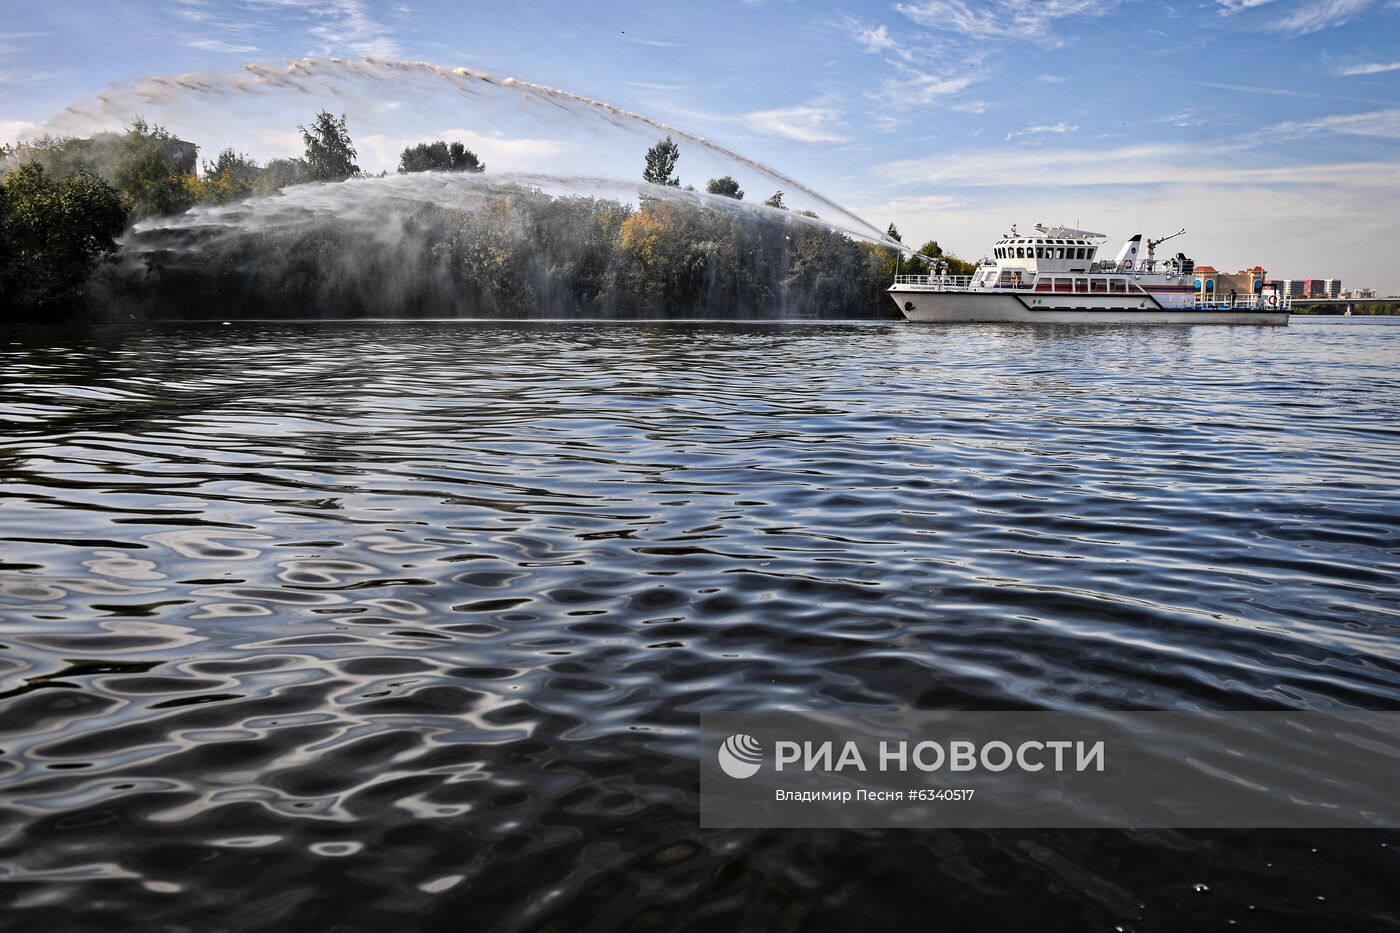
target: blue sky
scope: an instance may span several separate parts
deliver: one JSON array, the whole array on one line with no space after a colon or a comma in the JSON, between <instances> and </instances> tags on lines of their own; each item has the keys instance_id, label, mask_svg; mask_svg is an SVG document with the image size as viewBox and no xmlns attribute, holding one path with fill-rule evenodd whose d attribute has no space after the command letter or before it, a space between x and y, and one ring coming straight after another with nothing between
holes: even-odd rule
<instances>
[{"instance_id":1,"label":"blue sky","mask_svg":"<svg viewBox=\"0 0 1400 933\"><path fill-rule=\"evenodd\" d=\"M1342 277L1344 284L1400 292L1400 263L1391 255L1400 239L1400 3L1395 0L1212 0L1187 4L1100 0L908 0L902 3L715 0L711 3L391 2L360 0L154 0L116 5L0 0L0 137L32 134L69 104L146 75L238 70L244 63L371 55L460 66L558 87L652 116L764 161L833 197L881 226L895 220L908 240L934 238L972 259L1012 223L1076 223L1115 236L1189 229L1179 243L1199 260L1230 270L1260 262L1279 277ZM362 126L362 165L388 166L403 139L467 133L493 172L517 169L625 176L636 174L642 144L592 146L588 130L478 110L431 107L387 87L326 104ZM225 113L208 98L169 106L155 115L211 153L231 141L263 157L295 151L294 126L278 111ZM720 169L682 148L681 178L699 184ZM734 171L753 198L769 194L770 182Z\"/></svg>"}]
</instances>

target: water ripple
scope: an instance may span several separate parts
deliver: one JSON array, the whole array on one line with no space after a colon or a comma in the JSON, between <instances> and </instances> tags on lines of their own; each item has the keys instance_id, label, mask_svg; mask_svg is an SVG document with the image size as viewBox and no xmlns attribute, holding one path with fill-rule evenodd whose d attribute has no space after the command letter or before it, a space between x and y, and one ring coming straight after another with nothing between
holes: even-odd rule
<instances>
[{"instance_id":1,"label":"water ripple","mask_svg":"<svg viewBox=\"0 0 1400 933\"><path fill-rule=\"evenodd\" d=\"M747 833L696 829L694 723L702 710L785 708L1167 709L1394 708L1400 701L1399 327L1302 321L1287 330L675 324L261 324L0 331L0 888L14 929L232 928L397 929L844 928L934 916L957 925L1017 926L1029 910L1064 929L1219 925L1395 928L1388 835L1330 833L1325 852L1289 833Z\"/></svg>"}]
</instances>

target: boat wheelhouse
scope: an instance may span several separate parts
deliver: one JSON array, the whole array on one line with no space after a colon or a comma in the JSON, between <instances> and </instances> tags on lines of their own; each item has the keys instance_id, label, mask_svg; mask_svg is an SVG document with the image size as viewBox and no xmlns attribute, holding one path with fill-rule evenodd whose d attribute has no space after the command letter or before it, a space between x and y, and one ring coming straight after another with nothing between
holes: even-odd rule
<instances>
[{"instance_id":1,"label":"boat wheelhouse","mask_svg":"<svg viewBox=\"0 0 1400 933\"><path fill-rule=\"evenodd\" d=\"M973 322L1018 321L1065 323L1160 323L1287 324L1289 297L1265 288L1262 275L1248 293L1221 294L1195 274L1195 263L1182 252L1161 261L1155 257L1156 247L1184 231L1151 241L1139 233L1129 238L1112 261L1099 258L1107 235L1058 226L1036 225L1032 234L1018 234L1014 228L994 244L992 257L983 259L971 276L951 276L937 261L930 275L897 275L889 293L908 320L919 322Z\"/></svg>"}]
</instances>

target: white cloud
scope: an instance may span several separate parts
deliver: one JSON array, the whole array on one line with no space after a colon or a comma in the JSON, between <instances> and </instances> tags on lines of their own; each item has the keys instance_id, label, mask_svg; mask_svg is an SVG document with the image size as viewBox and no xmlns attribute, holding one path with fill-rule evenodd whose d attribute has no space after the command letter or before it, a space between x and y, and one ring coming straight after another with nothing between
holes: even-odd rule
<instances>
[{"instance_id":1,"label":"white cloud","mask_svg":"<svg viewBox=\"0 0 1400 933\"><path fill-rule=\"evenodd\" d=\"M1335 133L1391 140L1400 140L1400 107L1383 110L1352 114L1335 114L1309 120L1276 124L1261 131L1261 135L1290 138L1298 138L1319 133Z\"/></svg>"},{"instance_id":2,"label":"white cloud","mask_svg":"<svg viewBox=\"0 0 1400 933\"><path fill-rule=\"evenodd\" d=\"M1010 132L1006 135L1005 140L1009 141L1015 138L1031 135L1048 134L1064 134L1078 132L1079 125L1071 125L1066 122L1062 121L1054 125L1043 124L1033 125L1024 129Z\"/></svg>"},{"instance_id":3,"label":"white cloud","mask_svg":"<svg viewBox=\"0 0 1400 933\"><path fill-rule=\"evenodd\" d=\"M1040 74L1039 80L1046 83L1058 84L1066 81L1065 77L1061 75L1049 74Z\"/></svg>"},{"instance_id":4,"label":"white cloud","mask_svg":"<svg viewBox=\"0 0 1400 933\"><path fill-rule=\"evenodd\" d=\"M1206 121L1193 110L1188 109L1165 115L1158 118L1158 122L1167 123L1180 128L1204 125Z\"/></svg>"},{"instance_id":5,"label":"white cloud","mask_svg":"<svg viewBox=\"0 0 1400 933\"><path fill-rule=\"evenodd\" d=\"M832 108L812 105L801 105L785 108L751 112L743 116L743 122L752 129L766 134L780 136L804 142L844 142L847 138L835 131L832 125L840 119L840 114Z\"/></svg>"},{"instance_id":6,"label":"white cloud","mask_svg":"<svg viewBox=\"0 0 1400 933\"><path fill-rule=\"evenodd\" d=\"M1196 144L1156 143L1105 149L1101 148L1021 151L979 150L939 155L932 158L893 161L874 167L877 174L895 183L935 183L942 186L1055 188L1189 184L1205 186L1252 185L1286 186L1304 184L1383 188L1400 186L1400 162L1367 162L1256 166L1240 165L1240 154L1248 148L1243 144L1204 147Z\"/></svg>"},{"instance_id":7,"label":"white cloud","mask_svg":"<svg viewBox=\"0 0 1400 933\"><path fill-rule=\"evenodd\" d=\"M950 42L946 34L920 29L902 29L896 38L886 25L872 25L842 13L836 23L864 52L881 55L894 70L896 76L884 79L879 91L868 96L886 106L885 111L868 114L871 121L883 131L892 132L908 123L906 115L911 110L934 105L980 113L986 110L984 102L954 103L954 99L969 86L980 80L985 53L975 49L968 49L964 42ZM896 8L908 16L910 11L898 5Z\"/></svg>"},{"instance_id":8,"label":"white cloud","mask_svg":"<svg viewBox=\"0 0 1400 933\"><path fill-rule=\"evenodd\" d=\"M1375 0L1322 0L1306 3L1292 13L1272 24L1270 28L1274 31L1290 35L1304 35L1350 22L1373 6Z\"/></svg>"},{"instance_id":9,"label":"white cloud","mask_svg":"<svg viewBox=\"0 0 1400 933\"><path fill-rule=\"evenodd\" d=\"M389 37L389 29L371 16L363 0L243 0L243 4L250 9L278 9L299 15L315 23L307 32L325 45L314 54L329 54L337 50L344 50L363 55L395 57L399 51L398 44Z\"/></svg>"},{"instance_id":10,"label":"white cloud","mask_svg":"<svg viewBox=\"0 0 1400 933\"><path fill-rule=\"evenodd\" d=\"M863 23L850 16L843 16L842 24L852 39L866 52L876 54L897 51L898 44L885 25L874 26Z\"/></svg>"},{"instance_id":11,"label":"white cloud","mask_svg":"<svg viewBox=\"0 0 1400 933\"><path fill-rule=\"evenodd\" d=\"M564 153L569 147L565 141L551 139L523 137L509 137L498 131L479 132L466 129L450 129L437 134L440 139L461 141L485 160L489 158L506 164L502 167L513 171L528 164Z\"/></svg>"},{"instance_id":12,"label":"white cloud","mask_svg":"<svg viewBox=\"0 0 1400 933\"><path fill-rule=\"evenodd\" d=\"M640 36L627 35L622 41L654 47L679 47L682 43L672 41Z\"/></svg>"},{"instance_id":13,"label":"white cloud","mask_svg":"<svg viewBox=\"0 0 1400 933\"><path fill-rule=\"evenodd\" d=\"M39 128L39 124L23 120L17 120L0 118L0 143L15 142L31 137Z\"/></svg>"},{"instance_id":14,"label":"white cloud","mask_svg":"<svg viewBox=\"0 0 1400 933\"><path fill-rule=\"evenodd\" d=\"M520 137L508 137L498 132L481 132L465 129L446 129L439 132L407 137L372 134L356 137L356 143L365 158L360 163L368 170L376 170L372 165L392 171L397 167L403 148L425 141L459 141L481 158L493 172L515 172L547 167L549 159L566 151L568 147L564 141L547 139Z\"/></svg>"},{"instance_id":15,"label":"white cloud","mask_svg":"<svg viewBox=\"0 0 1400 933\"><path fill-rule=\"evenodd\" d=\"M936 103L946 98L957 94L979 80L979 76L970 73L955 75L909 71L904 77L886 82L885 91L887 98L908 105L926 105Z\"/></svg>"},{"instance_id":16,"label":"white cloud","mask_svg":"<svg viewBox=\"0 0 1400 933\"><path fill-rule=\"evenodd\" d=\"M190 22L205 22L212 18L214 14L210 10L207 0L174 0L173 15Z\"/></svg>"},{"instance_id":17,"label":"white cloud","mask_svg":"<svg viewBox=\"0 0 1400 933\"><path fill-rule=\"evenodd\" d=\"M1400 61L1386 63L1376 63L1360 64L1343 67L1336 73L1340 76L1348 76L1367 75L1385 73L1400 70Z\"/></svg>"},{"instance_id":18,"label":"white cloud","mask_svg":"<svg viewBox=\"0 0 1400 933\"><path fill-rule=\"evenodd\" d=\"M1340 101L1360 103L1371 103L1390 104L1391 100L1335 95L1277 87L1235 84L1206 81L1199 81L1181 78L1180 83L1215 89L1273 96L1278 96L1312 100Z\"/></svg>"},{"instance_id":19,"label":"white cloud","mask_svg":"<svg viewBox=\"0 0 1400 933\"><path fill-rule=\"evenodd\" d=\"M250 54L260 51L257 46L249 44L239 44L231 43L218 39L205 38L187 40L184 44L190 47L208 51L237 54Z\"/></svg>"},{"instance_id":20,"label":"white cloud","mask_svg":"<svg viewBox=\"0 0 1400 933\"><path fill-rule=\"evenodd\" d=\"M908 214L914 212L925 213L965 207L973 203L969 198L939 194L894 198L880 203L862 204L858 208L864 216L885 217L897 214Z\"/></svg>"},{"instance_id":21,"label":"white cloud","mask_svg":"<svg viewBox=\"0 0 1400 933\"><path fill-rule=\"evenodd\" d=\"M300 156L304 149L304 142L300 132L262 127L253 129L247 136L255 146L262 147L267 151L278 153L285 157Z\"/></svg>"},{"instance_id":22,"label":"white cloud","mask_svg":"<svg viewBox=\"0 0 1400 933\"><path fill-rule=\"evenodd\" d=\"M897 4L896 9L919 25L934 30L956 32L975 40L1030 40L1061 44L1053 32L1058 21L1079 17L1088 18L1104 15L1116 7L1116 0L990 0L974 3L963 0L922 0L922 2Z\"/></svg>"},{"instance_id":23,"label":"white cloud","mask_svg":"<svg viewBox=\"0 0 1400 933\"><path fill-rule=\"evenodd\" d=\"M286 34L300 27L315 44L307 53L313 55L328 55L338 53L391 57L399 53L398 43L392 38L390 28L373 17L365 0L239 0L218 4L205 0L174 0L174 15L202 29L201 34L184 36L186 45L218 52L247 53L258 49L247 41L229 42L230 34L243 39L252 34Z\"/></svg>"},{"instance_id":24,"label":"white cloud","mask_svg":"<svg viewBox=\"0 0 1400 933\"><path fill-rule=\"evenodd\" d=\"M0 72L0 87L7 86L27 86L46 83L57 78L67 76L70 72L64 71L44 71L40 72L26 71L21 73L13 72Z\"/></svg>"},{"instance_id":25,"label":"white cloud","mask_svg":"<svg viewBox=\"0 0 1400 933\"><path fill-rule=\"evenodd\" d=\"M1233 15L1240 12L1268 4L1274 0L1217 0L1220 9L1219 13L1224 16Z\"/></svg>"}]
</instances>

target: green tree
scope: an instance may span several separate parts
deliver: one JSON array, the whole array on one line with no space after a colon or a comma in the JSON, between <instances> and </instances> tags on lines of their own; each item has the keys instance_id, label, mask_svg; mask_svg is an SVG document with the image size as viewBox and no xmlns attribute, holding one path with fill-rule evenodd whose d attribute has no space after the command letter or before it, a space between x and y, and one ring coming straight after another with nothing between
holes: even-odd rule
<instances>
[{"instance_id":1,"label":"green tree","mask_svg":"<svg viewBox=\"0 0 1400 933\"><path fill-rule=\"evenodd\" d=\"M902 238L897 228L893 222L891 222L888 227L887 232L887 236L891 239L897 242L902 242Z\"/></svg>"},{"instance_id":2,"label":"green tree","mask_svg":"<svg viewBox=\"0 0 1400 933\"><path fill-rule=\"evenodd\" d=\"M397 170L399 174L415 173L433 170L446 170L451 162L446 142L424 143L406 148L402 151L399 166Z\"/></svg>"},{"instance_id":3,"label":"green tree","mask_svg":"<svg viewBox=\"0 0 1400 933\"><path fill-rule=\"evenodd\" d=\"M109 184L91 172L81 171L60 180L52 179L37 162L27 162L7 175L0 186L0 307L14 317L29 317L39 313L76 310L85 303L84 285L99 259L117 250L116 238L125 228L127 212L120 194Z\"/></svg>"},{"instance_id":4,"label":"green tree","mask_svg":"<svg viewBox=\"0 0 1400 933\"><path fill-rule=\"evenodd\" d=\"M473 152L469 150L460 142L455 141L449 144L442 141L429 143L425 142L405 148L402 152L398 172L402 174L434 170L479 173L485 171L485 166Z\"/></svg>"},{"instance_id":5,"label":"green tree","mask_svg":"<svg viewBox=\"0 0 1400 933\"><path fill-rule=\"evenodd\" d=\"M14 166L30 161L39 163L51 177L62 178L81 170L93 172L111 181L124 150L125 136L112 133L100 133L91 138L80 138L46 135L10 146L8 158L0 160Z\"/></svg>"},{"instance_id":6,"label":"green tree","mask_svg":"<svg viewBox=\"0 0 1400 933\"><path fill-rule=\"evenodd\" d=\"M481 173L485 171L485 163L481 161L474 152L465 148L464 144L458 141L453 141L449 146L450 170L455 171L464 171L474 173Z\"/></svg>"},{"instance_id":7,"label":"green tree","mask_svg":"<svg viewBox=\"0 0 1400 933\"><path fill-rule=\"evenodd\" d=\"M679 180L673 173L679 157L679 147L668 134L665 140L657 143L647 151L643 180L652 184L679 188Z\"/></svg>"},{"instance_id":8,"label":"green tree","mask_svg":"<svg viewBox=\"0 0 1400 933\"><path fill-rule=\"evenodd\" d=\"M132 219L179 213L189 208L196 199L194 168L197 156L197 147L176 138L160 125L149 125L139 115L132 123L120 143L120 157L113 174L113 180L127 206Z\"/></svg>"},{"instance_id":9,"label":"green tree","mask_svg":"<svg viewBox=\"0 0 1400 933\"><path fill-rule=\"evenodd\" d=\"M720 178L710 180L707 185L708 193L732 198L738 200L743 200L744 193L740 188L738 182L730 176L726 175Z\"/></svg>"},{"instance_id":10,"label":"green tree","mask_svg":"<svg viewBox=\"0 0 1400 933\"><path fill-rule=\"evenodd\" d=\"M784 203L784 191L778 190L764 202L767 206L783 210L787 209Z\"/></svg>"},{"instance_id":11,"label":"green tree","mask_svg":"<svg viewBox=\"0 0 1400 933\"><path fill-rule=\"evenodd\" d=\"M947 274L961 276L974 274L976 267L975 263L965 261L951 254L945 253L936 240L929 240L919 250L920 255L926 259L934 260L934 265L940 261L947 266Z\"/></svg>"},{"instance_id":12,"label":"green tree","mask_svg":"<svg viewBox=\"0 0 1400 933\"><path fill-rule=\"evenodd\" d=\"M213 163L205 162L203 175L195 189L201 200L225 203L249 196L258 189L262 174L262 170L256 161L230 147L221 151Z\"/></svg>"},{"instance_id":13,"label":"green tree","mask_svg":"<svg viewBox=\"0 0 1400 933\"><path fill-rule=\"evenodd\" d=\"M907 255L902 257L899 266L899 274L903 275L922 276L929 275L932 271L929 261L918 255Z\"/></svg>"},{"instance_id":14,"label":"green tree","mask_svg":"<svg viewBox=\"0 0 1400 933\"><path fill-rule=\"evenodd\" d=\"M301 158L280 158L270 160L263 168L254 190L263 194L272 193L289 186L304 183L311 180L308 166Z\"/></svg>"},{"instance_id":15,"label":"green tree","mask_svg":"<svg viewBox=\"0 0 1400 933\"><path fill-rule=\"evenodd\" d=\"M310 179L318 181L341 181L360 174L360 168L354 161L358 154L348 132L346 115L342 113L338 119L328 112L319 110L311 127L299 126L305 145L305 161Z\"/></svg>"}]
</instances>

